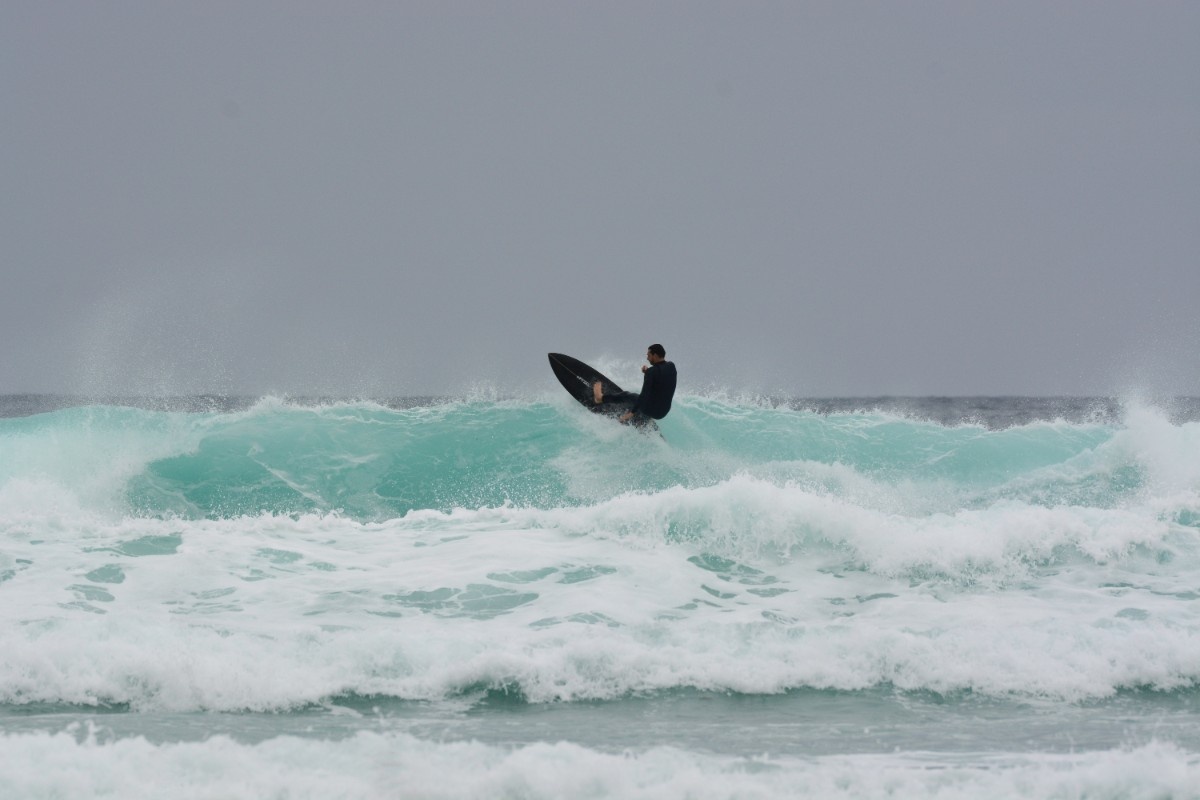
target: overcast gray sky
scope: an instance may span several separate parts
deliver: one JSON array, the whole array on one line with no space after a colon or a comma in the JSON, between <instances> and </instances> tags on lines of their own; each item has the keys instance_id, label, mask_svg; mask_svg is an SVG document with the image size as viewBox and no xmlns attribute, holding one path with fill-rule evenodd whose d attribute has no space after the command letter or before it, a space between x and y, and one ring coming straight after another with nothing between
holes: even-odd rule
<instances>
[{"instance_id":1,"label":"overcast gray sky","mask_svg":"<svg viewBox=\"0 0 1200 800\"><path fill-rule=\"evenodd\" d=\"M800 395L1200 393L1200 3L1192 2L269 2L154 2L2 3L0 16L0 392L272 392L386 395L553 387L545 352L628 361L628 384L647 344L661 341L680 368L683 390L784 391Z\"/></svg>"}]
</instances>

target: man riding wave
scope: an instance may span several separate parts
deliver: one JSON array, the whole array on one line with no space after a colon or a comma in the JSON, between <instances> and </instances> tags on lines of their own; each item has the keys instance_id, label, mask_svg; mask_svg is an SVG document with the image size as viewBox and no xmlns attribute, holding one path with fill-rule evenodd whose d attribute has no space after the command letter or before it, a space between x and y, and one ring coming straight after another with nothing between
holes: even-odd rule
<instances>
[{"instance_id":1,"label":"man riding wave","mask_svg":"<svg viewBox=\"0 0 1200 800\"><path fill-rule=\"evenodd\" d=\"M593 383L593 396L595 404L628 404L631 409L620 417L620 422L641 427L666 416L670 410L677 383L677 371L673 362L667 361L664 347L657 343L649 346L646 355L649 366L642 366L643 384L641 393L623 392L604 394L602 384L598 381Z\"/></svg>"}]
</instances>

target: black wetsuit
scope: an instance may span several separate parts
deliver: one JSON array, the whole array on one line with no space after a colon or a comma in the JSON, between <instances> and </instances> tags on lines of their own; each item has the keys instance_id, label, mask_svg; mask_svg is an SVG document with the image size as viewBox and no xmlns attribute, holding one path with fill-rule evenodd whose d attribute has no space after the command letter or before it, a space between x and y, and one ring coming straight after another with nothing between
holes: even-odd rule
<instances>
[{"instance_id":1,"label":"black wetsuit","mask_svg":"<svg viewBox=\"0 0 1200 800\"><path fill-rule=\"evenodd\" d=\"M604 395L603 402L628 404L634 414L633 423L646 422L650 419L662 419L670 410L677 383L677 373L675 365L669 361L662 361L645 369L641 394L626 392Z\"/></svg>"},{"instance_id":2,"label":"black wetsuit","mask_svg":"<svg viewBox=\"0 0 1200 800\"><path fill-rule=\"evenodd\" d=\"M661 419L667 415L670 410L677 383L677 373L675 365L669 361L663 361L649 367L644 374L642 390L632 408L635 414L640 414L655 419Z\"/></svg>"}]
</instances>

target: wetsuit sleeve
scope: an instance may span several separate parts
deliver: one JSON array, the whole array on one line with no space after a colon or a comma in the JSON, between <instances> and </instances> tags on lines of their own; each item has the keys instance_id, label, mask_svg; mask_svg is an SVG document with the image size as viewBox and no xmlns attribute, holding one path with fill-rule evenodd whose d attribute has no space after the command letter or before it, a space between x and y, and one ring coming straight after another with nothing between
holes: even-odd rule
<instances>
[{"instance_id":1,"label":"wetsuit sleeve","mask_svg":"<svg viewBox=\"0 0 1200 800\"><path fill-rule=\"evenodd\" d=\"M635 413L644 413L643 408L650 400L653 396L654 387L657 383L656 367L650 367L644 374L642 390L636 402L632 406L631 411Z\"/></svg>"}]
</instances>

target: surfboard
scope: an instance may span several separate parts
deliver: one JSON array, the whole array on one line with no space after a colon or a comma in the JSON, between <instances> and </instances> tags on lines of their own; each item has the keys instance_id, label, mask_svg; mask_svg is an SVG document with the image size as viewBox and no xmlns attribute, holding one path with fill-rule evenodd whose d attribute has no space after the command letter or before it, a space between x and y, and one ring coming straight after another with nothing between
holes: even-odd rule
<instances>
[{"instance_id":1,"label":"surfboard","mask_svg":"<svg viewBox=\"0 0 1200 800\"><path fill-rule=\"evenodd\" d=\"M617 419L630 409L631 404L610 402L599 405L595 404L592 386L596 380L601 381L603 394L615 394L624 391L616 383L586 363L567 355L558 353L548 353L549 361L554 374L567 392L590 411ZM662 434L654 420L642 417L628 424L644 433L657 432L661 438Z\"/></svg>"},{"instance_id":2,"label":"surfboard","mask_svg":"<svg viewBox=\"0 0 1200 800\"><path fill-rule=\"evenodd\" d=\"M597 380L601 382L604 393L611 394L623 391L616 383L589 365L570 356L558 353L549 353L548 357L552 370L566 391L579 402L593 412L614 416L618 416L628 410L626 406L611 403L600 405L594 403L592 384Z\"/></svg>"}]
</instances>

